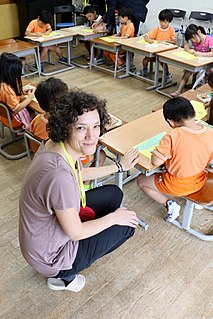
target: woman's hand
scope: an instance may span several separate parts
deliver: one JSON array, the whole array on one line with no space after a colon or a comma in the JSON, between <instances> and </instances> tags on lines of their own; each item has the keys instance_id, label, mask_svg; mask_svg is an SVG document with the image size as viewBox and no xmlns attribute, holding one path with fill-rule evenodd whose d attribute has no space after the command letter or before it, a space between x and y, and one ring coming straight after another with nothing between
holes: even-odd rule
<instances>
[{"instance_id":1,"label":"woman's hand","mask_svg":"<svg viewBox=\"0 0 213 319\"><path fill-rule=\"evenodd\" d=\"M138 224L138 218L135 212L133 211L131 211L124 207L120 208L119 208L113 213L112 213L115 219L115 223L116 225L125 226L129 226L135 228Z\"/></svg>"},{"instance_id":2,"label":"woman's hand","mask_svg":"<svg viewBox=\"0 0 213 319\"><path fill-rule=\"evenodd\" d=\"M137 149L131 148L133 149L131 149L126 153L124 155L120 162L124 171L126 171L132 168L138 163L139 159L139 153Z\"/></svg>"}]
</instances>

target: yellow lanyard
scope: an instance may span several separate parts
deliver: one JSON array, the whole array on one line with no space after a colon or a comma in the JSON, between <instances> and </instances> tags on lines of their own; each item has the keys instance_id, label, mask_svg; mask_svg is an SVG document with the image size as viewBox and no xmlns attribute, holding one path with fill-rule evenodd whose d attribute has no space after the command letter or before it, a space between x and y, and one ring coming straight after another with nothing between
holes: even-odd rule
<instances>
[{"instance_id":1,"label":"yellow lanyard","mask_svg":"<svg viewBox=\"0 0 213 319\"><path fill-rule=\"evenodd\" d=\"M76 171L74 163L71 155L68 153L64 144L64 142L60 141L60 145L62 148L64 152L66 158L69 164L73 171L79 191L81 200L82 207L85 208L86 206L86 196L81 172L79 163L77 160L77 166L79 178L78 177L76 173Z\"/></svg>"}]
</instances>

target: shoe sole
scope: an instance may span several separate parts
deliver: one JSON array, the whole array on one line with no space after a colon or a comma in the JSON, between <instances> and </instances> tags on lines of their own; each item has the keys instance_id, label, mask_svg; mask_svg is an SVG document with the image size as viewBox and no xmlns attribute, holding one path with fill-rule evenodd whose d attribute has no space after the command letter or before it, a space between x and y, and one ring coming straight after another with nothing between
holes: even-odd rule
<instances>
[{"instance_id":1,"label":"shoe sole","mask_svg":"<svg viewBox=\"0 0 213 319\"><path fill-rule=\"evenodd\" d=\"M79 292L84 287L85 283L85 277L82 275L76 275L76 278L68 285L66 287L64 281L59 278L48 278L47 280L47 284L50 289L57 291L68 290L66 291Z\"/></svg>"}]
</instances>

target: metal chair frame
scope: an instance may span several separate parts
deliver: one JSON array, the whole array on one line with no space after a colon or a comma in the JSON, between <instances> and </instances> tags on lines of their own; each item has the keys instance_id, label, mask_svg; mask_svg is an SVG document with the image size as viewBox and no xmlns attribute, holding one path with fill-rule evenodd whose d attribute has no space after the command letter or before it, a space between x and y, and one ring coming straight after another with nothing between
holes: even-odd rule
<instances>
[{"instance_id":1,"label":"metal chair frame","mask_svg":"<svg viewBox=\"0 0 213 319\"><path fill-rule=\"evenodd\" d=\"M32 159L35 153L40 145L42 141L42 140L37 137L32 133L28 131L25 131L24 134L25 147L26 147L28 157L31 159Z\"/></svg>"},{"instance_id":2,"label":"metal chair frame","mask_svg":"<svg viewBox=\"0 0 213 319\"><path fill-rule=\"evenodd\" d=\"M54 6L53 11L54 9L54 17L53 15L54 21L54 29L60 28L71 27L76 25L76 21L75 6L70 4L68 5ZM61 16L66 13L70 13L71 15L71 21L65 22L57 22L57 15L60 14Z\"/></svg>"}]
</instances>

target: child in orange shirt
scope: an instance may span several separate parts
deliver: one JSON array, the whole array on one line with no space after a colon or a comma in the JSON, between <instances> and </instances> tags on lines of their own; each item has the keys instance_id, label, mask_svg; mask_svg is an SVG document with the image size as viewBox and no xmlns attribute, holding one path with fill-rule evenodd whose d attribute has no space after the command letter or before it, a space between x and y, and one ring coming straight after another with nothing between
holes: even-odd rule
<instances>
[{"instance_id":1,"label":"child in orange shirt","mask_svg":"<svg viewBox=\"0 0 213 319\"><path fill-rule=\"evenodd\" d=\"M37 19L31 21L27 27L25 33L26 36L35 37L42 37L42 35L47 35L51 33L52 29L50 23L51 18L51 14L48 10L43 10L39 15ZM63 57L61 49L58 46L54 45L50 45L52 46L45 47L40 50L40 58L41 62L44 60L45 55L50 51L54 51L58 57L60 62L68 63L67 58ZM41 70L43 73L43 67L42 62L41 65Z\"/></svg>"},{"instance_id":2,"label":"child in orange shirt","mask_svg":"<svg viewBox=\"0 0 213 319\"><path fill-rule=\"evenodd\" d=\"M209 122L207 123L213 126L213 97L212 97L210 102L209 103L207 107L209 108L209 117L207 122ZM213 72L211 72L208 77L208 83L212 91L213 91Z\"/></svg>"},{"instance_id":3,"label":"child in orange shirt","mask_svg":"<svg viewBox=\"0 0 213 319\"><path fill-rule=\"evenodd\" d=\"M132 22L131 21L132 11L130 8L126 8L124 7L119 10L119 14L121 18L122 24L122 26L119 33L114 36L117 37L126 39L129 38L134 37L134 26ZM104 54L110 62L111 61L116 62L116 57L115 53L107 51L104 51ZM121 56L122 55L124 55L124 51L120 51L119 54L117 64L117 68L121 67L124 62L124 61Z\"/></svg>"},{"instance_id":4,"label":"child in orange shirt","mask_svg":"<svg viewBox=\"0 0 213 319\"><path fill-rule=\"evenodd\" d=\"M46 80L41 82L40 82L35 92L35 96L40 106L40 107L46 112L42 114L38 114L32 121L30 125L30 132L34 134L37 137L42 140L44 140L48 139L47 125L49 116L50 106L51 102L56 98L56 96L62 95L68 92L68 85L61 80L56 78L50 78Z\"/></svg>"},{"instance_id":5,"label":"child in orange shirt","mask_svg":"<svg viewBox=\"0 0 213 319\"><path fill-rule=\"evenodd\" d=\"M160 26L155 28L146 34L144 36L145 41L151 44L155 42L155 41L162 42L169 42L175 44L176 40L176 36L174 28L170 25L173 19L173 15L170 9L165 9L160 12L158 17ZM138 72L137 74L142 76L146 76L148 73L148 66L149 62L154 62L156 58L145 57L143 60L143 69ZM171 74L169 72L167 64L166 67L166 75L167 81L172 79L171 78Z\"/></svg>"},{"instance_id":6,"label":"child in orange shirt","mask_svg":"<svg viewBox=\"0 0 213 319\"><path fill-rule=\"evenodd\" d=\"M167 212L167 221L171 222L179 216L180 207L175 201L168 199L167 195L176 196L185 196L198 191L202 188L207 178L206 166L213 160L213 131L207 127L195 122L195 111L189 100L182 97L177 97L167 101L163 107L164 118L173 129L171 132L166 134L162 139L159 145L152 154L151 160L153 165L159 166L165 163L167 171L164 173L157 173L147 177L141 174L138 178L138 186L153 199L159 203L165 205Z\"/></svg>"},{"instance_id":7,"label":"child in orange shirt","mask_svg":"<svg viewBox=\"0 0 213 319\"><path fill-rule=\"evenodd\" d=\"M22 70L22 63L20 59L15 55L7 52L1 54L0 61L0 102L8 106L11 110L13 117L12 123L14 128L16 127L20 127L22 122L23 129L28 129L30 124L30 120L31 120L29 112L26 108L34 97L34 89L28 91L28 97L25 99L24 95L21 78ZM1 118L2 123L8 126L8 120L7 122L3 116Z\"/></svg>"}]
</instances>

